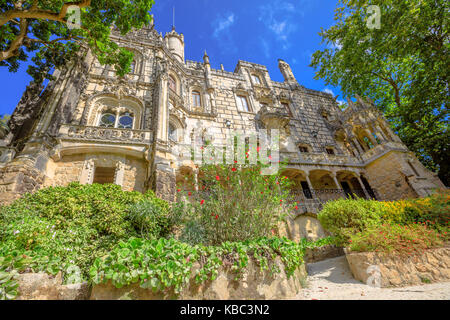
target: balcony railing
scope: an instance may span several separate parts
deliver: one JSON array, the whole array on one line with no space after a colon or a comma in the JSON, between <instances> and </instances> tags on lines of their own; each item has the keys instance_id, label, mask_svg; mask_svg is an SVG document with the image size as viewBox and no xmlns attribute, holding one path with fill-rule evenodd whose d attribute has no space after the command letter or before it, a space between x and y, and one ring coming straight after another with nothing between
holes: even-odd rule
<instances>
[{"instance_id":1,"label":"balcony railing","mask_svg":"<svg viewBox=\"0 0 450 320\"><path fill-rule=\"evenodd\" d=\"M368 161L377 156L384 153L389 150L407 150L407 148L403 143L399 142L390 141L382 144L380 144L369 150L362 155L362 159L364 162Z\"/></svg>"},{"instance_id":2,"label":"balcony railing","mask_svg":"<svg viewBox=\"0 0 450 320\"><path fill-rule=\"evenodd\" d=\"M150 144L152 137L152 131L142 130L111 128L89 126L71 125L63 125L60 130L60 136L67 139L78 140L113 142L137 144Z\"/></svg>"},{"instance_id":3,"label":"balcony railing","mask_svg":"<svg viewBox=\"0 0 450 320\"><path fill-rule=\"evenodd\" d=\"M339 189L306 189L302 190L292 190L290 194L292 197L292 203L296 203L300 210L300 212L311 212L315 213L321 210L323 206L326 202L339 199L352 198L368 198L376 200L378 199L376 190L360 189L347 190Z\"/></svg>"}]
</instances>

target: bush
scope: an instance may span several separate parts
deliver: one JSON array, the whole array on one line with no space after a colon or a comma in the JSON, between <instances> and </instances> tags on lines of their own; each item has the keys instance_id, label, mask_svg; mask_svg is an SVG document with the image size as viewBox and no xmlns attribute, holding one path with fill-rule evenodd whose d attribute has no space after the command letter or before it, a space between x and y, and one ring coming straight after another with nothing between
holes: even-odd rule
<instances>
[{"instance_id":1,"label":"bush","mask_svg":"<svg viewBox=\"0 0 450 320\"><path fill-rule=\"evenodd\" d=\"M421 253L427 249L438 247L442 247L445 242L449 240L448 233L440 234L432 228L428 228L425 224L413 224L408 226L404 226L392 224L382 224L384 225L373 226L364 231L351 236L350 243L350 249L354 251L370 252L374 251L377 252L398 253L403 255L407 255Z\"/></svg>"},{"instance_id":2,"label":"bush","mask_svg":"<svg viewBox=\"0 0 450 320\"><path fill-rule=\"evenodd\" d=\"M173 223L170 213L169 206L167 202L155 196L151 190L146 195L153 195L148 199L143 200L131 205L128 209L128 218L135 229L138 230L142 238L157 238L167 236L172 231Z\"/></svg>"},{"instance_id":3,"label":"bush","mask_svg":"<svg viewBox=\"0 0 450 320\"><path fill-rule=\"evenodd\" d=\"M440 232L449 231L450 221L450 190L438 190L430 196L423 198L385 202L383 202L384 209L383 220L404 225L408 225L414 223L424 223L429 226Z\"/></svg>"},{"instance_id":4,"label":"bush","mask_svg":"<svg viewBox=\"0 0 450 320\"><path fill-rule=\"evenodd\" d=\"M383 205L381 202L357 198L359 199L340 199L326 203L318 215L318 218L323 227L335 235L337 243L341 245L345 245L350 237L352 235L367 229L369 227L378 225L382 221L381 218L384 212Z\"/></svg>"},{"instance_id":5,"label":"bush","mask_svg":"<svg viewBox=\"0 0 450 320\"><path fill-rule=\"evenodd\" d=\"M86 279L90 266L96 257L106 255L117 242L135 236L139 236L142 230L156 233L152 235L156 237L166 233L170 226L166 218L168 210L168 204L157 198L150 192L144 195L138 192L126 192L116 185L81 185L77 183L73 183L66 187L53 187L41 190L33 194L28 194L10 205L0 208L0 257L5 257L5 261L21 261L20 264L37 271L44 270L53 274L62 271L65 275L68 269L74 267L79 268L82 278ZM144 218L137 222L128 209L138 203L145 203L153 204L153 215L162 217L156 223L152 220ZM13 264L8 268L14 268Z\"/></svg>"},{"instance_id":6,"label":"bush","mask_svg":"<svg viewBox=\"0 0 450 320\"><path fill-rule=\"evenodd\" d=\"M181 218L180 223L186 226L181 237L185 239L193 237L187 235L194 228L202 233L196 240L203 240L205 244L216 245L228 241L242 241L271 236L276 233L279 222L283 220L285 216L290 183L287 178L279 175L260 175L261 166L213 165L203 165L200 169L199 191L183 191L179 187L178 202L173 208Z\"/></svg>"},{"instance_id":7,"label":"bush","mask_svg":"<svg viewBox=\"0 0 450 320\"><path fill-rule=\"evenodd\" d=\"M225 242L217 246L206 246L198 245L194 246L172 239L162 239L156 240L131 239L126 242L121 242L105 257L97 259L90 270L90 275L93 282L98 284L110 281L118 288L138 282L142 288L166 292L173 289L175 294L179 293L188 283L189 279L193 277L197 283L201 283L216 279L220 266L227 265L236 275L237 280L248 265L249 259L254 259L261 270L270 270L273 274L280 271L277 265L273 263L276 256L280 257L288 277L292 276L296 269L300 267L303 263L304 246L284 238L262 238L250 241L240 242ZM194 268L195 263L199 263L199 268ZM308 246L314 246L311 242Z\"/></svg>"}]
</instances>

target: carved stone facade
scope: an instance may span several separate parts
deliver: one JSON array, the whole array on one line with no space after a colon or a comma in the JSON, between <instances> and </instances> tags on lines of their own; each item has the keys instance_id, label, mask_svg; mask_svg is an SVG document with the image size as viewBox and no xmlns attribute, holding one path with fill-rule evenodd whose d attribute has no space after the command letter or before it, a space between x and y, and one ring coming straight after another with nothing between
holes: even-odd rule
<instances>
[{"instance_id":1,"label":"carved stone facade","mask_svg":"<svg viewBox=\"0 0 450 320\"><path fill-rule=\"evenodd\" d=\"M179 160L177 146L187 142L191 128L204 127L216 145L226 145L226 133L232 130L248 133L253 130L277 128L281 133L281 157L290 159L285 174L297 182L293 192L298 196L304 212L314 212L325 201L353 193L367 198L394 199L426 195L434 188L443 186L435 174L426 170L389 127L383 116L371 102L358 97L356 102L349 101L349 107L343 112L332 95L308 89L298 83L288 63L280 59L279 66L285 82L272 81L265 66L239 60L234 72L212 69L206 51L202 62L184 61L184 36L173 30L164 36L156 31L152 25L130 33L124 37L113 31L112 37L121 46L132 50L135 55L131 73L119 78L110 66L102 66L87 49L80 51L78 58L63 69L55 71L53 79L44 90L32 84L28 86L11 119L9 132L0 132L0 201L8 202L26 192L33 192L39 188L54 185L65 185L73 181L84 183L109 182L121 185L124 190L155 190L159 196L173 201L176 191L176 183L186 174L198 175L196 166L191 161Z\"/></svg>"}]
</instances>

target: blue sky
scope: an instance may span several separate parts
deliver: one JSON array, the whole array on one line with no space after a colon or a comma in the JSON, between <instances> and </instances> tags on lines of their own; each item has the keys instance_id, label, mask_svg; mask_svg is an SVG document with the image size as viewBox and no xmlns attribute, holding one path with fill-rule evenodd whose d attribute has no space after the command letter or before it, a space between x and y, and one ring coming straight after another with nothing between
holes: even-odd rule
<instances>
[{"instance_id":1,"label":"blue sky","mask_svg":"<svg viewBox=\"0 0 450 320\"><path fill-rule=\"evenodd\" d=\"M222 62L226 71L234 71L238 60L245 60L267 66L272 80L283 81L276 59L280 58L289 63L298 82L305 87L322 91L327 91L339 95L338 100L342 99L339 89L326 85L322 80L314 80L314 69L308 66L312 53L325 47L318 35L321 28L327 28L333 24L333 18L337 0L230 0L226 1L212 0L156 0L152 12L155 17L155 27L160 32L165 33L171 30L172 20L172 8L175 7L175 20L176 30L185 35L185 58L189 60L202 61L203 51L207 50L213 68L219 69ZM0 67L0 95L2 99L0 106L0 114L12 112L31 78L26 72L27 65L24 64L17 73L9 73L6 67Z\"/></svg>"}]
</instances>

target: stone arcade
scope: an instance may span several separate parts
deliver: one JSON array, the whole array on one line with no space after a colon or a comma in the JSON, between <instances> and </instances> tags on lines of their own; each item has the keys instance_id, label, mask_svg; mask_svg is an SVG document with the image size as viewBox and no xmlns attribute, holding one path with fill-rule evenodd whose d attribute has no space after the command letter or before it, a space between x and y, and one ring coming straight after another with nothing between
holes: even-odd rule
<instances>
[{"instance_id":1,"label":"stone arcade","mask_svg":"<svg viewBox=\"0 0 450 320\"><path fill-rule=\"evenodd\" d=\"M305 88L297 82L289 64L280 59L279 66L285 82L272 81L265 66L240 60L233 72L211 68L208 54L204 53L203 62L185 61L184 56L185 37L174 30L163 36L151 25L122 37L114 31L112 37L121 46L133 51L135 56L131 73L124 77L118 77L110 66L101 66L88 49L81 50L77 60L54 73L55 79L44 89L32 83L27 87L12 116L8 131L0 130L0 203L7 203L25 193L49 186L62 185L75 181L82 183L116 183L126 190L144 191L153 188L158 195L172 201L176 193L176 183L182 183L186 175L198 176L199 172L191 161L179 160L174 147L185 142L190 133L184 130L199 123L213 133L215 145L225 144L225 135L230 130L248 131L275 128L295 143L295 149L280 147L281 157L290 159L285 174L297 183L292 191L299 200L301 212L316 213L323 202L353 193L363 197L386 200L428 195L433 188L444 186L435 174L427 170L407 148L391 129L383 116L370 101L358 97L356 102L349 101L348 109L341 111L333 95Z\"/></svg>"}]
</instances>

